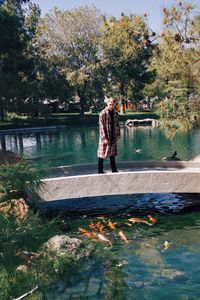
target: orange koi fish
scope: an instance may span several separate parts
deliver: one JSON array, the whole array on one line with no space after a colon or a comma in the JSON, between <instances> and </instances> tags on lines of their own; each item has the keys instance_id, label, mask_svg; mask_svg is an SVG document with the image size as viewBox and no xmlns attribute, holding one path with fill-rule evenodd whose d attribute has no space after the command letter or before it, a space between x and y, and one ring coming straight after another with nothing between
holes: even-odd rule
<instances>
[{"instance_id":1,"label":"orange koi fish","mask_svg":"<svg viewBox=\"0 0 200 300\"><path fill-rule=\"evenodd\" d=\"M142 223L146 224L150 226L152 226L152 223L149 223L149 222L139 218L132 218L128 219L130 222L135 223Z\"/></svg>"},{"instance_id":2,"label":"orange koi fish","mask_svg":"<svg viewBox=\"0 0 200 300\"><path fill-rule=\"evenodd\" d=\"M108 224L107 224L110 228L114 230L115 228L115 224L113 223L109 220Z\"/></svg>"},{"instance_id":3,"label":"orange koi fish","mask_svg":"<svg viewBox=\"0 0 200 300\"><path fill-rule=\"evenodd\" d=\"M91 229L95 229L99 231L99 232L103 234L104 232L105 234L105 226L100 223L102 222L98 222L94 224L94 223L89 224L89 228Z\"/></svg>"},{"instance_id":4,"label":"orange koi fish","mask_svg":"<svg viewBox=\"0 0 200 300\"><path fill-rule=\"evenodd\" d=\"M150 221L154 223L158 222L158 219L153 217L150 215L147 216Z\"/></svg>"},{"instance_id":5,"label":"orange koi fish","mask_svg":"<svg viewBox=\"0 0 200 300\"><path fill-rule=\"evenodd\" d=\"M97 233L95 232L90 232L83 228L79 228L79 231L82 233L84 233L82 234L88 238L93 238L97 236Z\"/></svg>"},{"instance_id":6,"label":"orange koi fish","mask_svg":"<svg viewBox=\"0 0 200 300\"><path fill-rule=\"evenodd\" d=\"M125 225L129 227L132 227L133 224L126 222L115 222L114 225L118 225L121 226Z\"/></svg>"},{"instance_id":7,"label":"orange koi fish","mask_svg":"<svg viewBox=\"0 0 200 300\"><path fill-rule=\"evenodd\" d=\"M122 230L120 230L119 233L120 238L124 241L126 242L124 243L129 243L129 242L126 237Z\"/></svg>"},{"instance_id":8,"label":"orange koi fish","mask_svg":"<svg viewBox=\"0 0 200 300\"><path fill-rule=\"evenodd\" d=\"M84 234L84 233L88 233L88 230L87 230L83 228L80 228L79 226L79 231Z\"/></svg>"},{"instance_id":9,"label":"orange koi fish","mask_svg":"<svg viewBox=\"0 0 200 300\"><path fill-rule=\"evenodd\" d=\"M90 229L95 229L96 227L97 226L93 223L89 224L89 226Z\"/></svg>"}]
</instances>

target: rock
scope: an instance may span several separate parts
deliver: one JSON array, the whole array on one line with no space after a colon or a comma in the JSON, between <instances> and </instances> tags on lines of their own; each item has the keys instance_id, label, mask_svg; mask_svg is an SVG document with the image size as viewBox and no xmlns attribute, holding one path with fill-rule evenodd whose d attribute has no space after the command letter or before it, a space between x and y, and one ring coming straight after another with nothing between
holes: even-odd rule
<instances>
[{"instance_id":1,"label":"rock","mask_svg":"<svg viewBox=\"0 0 200 300\"><path fill-rule=\"evenodd\" d=\"M28 269L29 268L25 265L19 265L16 269L17 272L26 273Z\"/></svg>"},{"instance_id":2,"label":"rock","mask_svg":"<svg viewBox=\"0 0 200 300\"><path fill-rule=\"evenodd\" d=\"M13 199L5 201L1 203L0 204L0 212L2 212L8 215L12 215L16 217L16 222L19 223L25 221L28 215L29 209L29 208L24 199L22 198L18 199Z\"/></svg>"},{"instance_id":3,"label":"rock","mask_svg":"<svg viewBox=\"0 0 200 300\"><path fill-rule=\"evenodd\" d=\"M66 235L56 235L48 240L43 246L47 248L48 250L52 251L56 251L59 256L69 255L74 256L75 259L77 260L83 257L88 257L91 252L92 249L88 246L86 247L80 239L74 238L72 238Z\"/></svg>"}]
</instances>

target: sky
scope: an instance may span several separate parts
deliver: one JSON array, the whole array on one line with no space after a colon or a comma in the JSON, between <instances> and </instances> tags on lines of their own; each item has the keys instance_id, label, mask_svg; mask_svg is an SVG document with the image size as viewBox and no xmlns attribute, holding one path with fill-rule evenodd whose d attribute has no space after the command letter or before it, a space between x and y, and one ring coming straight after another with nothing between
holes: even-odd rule
<instances>
[{"instance_id":1,"label":"sky","mask_svg":"<svg viewBox=\"0 0 200 300\"><path fill-rule=\"evenodd\" d=\"M162 31L162 9L163 5L168 7L172 4L176 4L178 0L32 0L32 2L39 5L41 9L42 15L48 12L55 7L65 10L70 10L77 7L86 5L90 6L93 5L103 13L109 16L114 16L118 18L122 12L127 15L133 14L137 14L142 15L147 12L148 16L148 23L150 27L153 31ZM186 0L196 6L195 11L196 14L200 14L200 0Z\"/></svg>"}]
</instances>

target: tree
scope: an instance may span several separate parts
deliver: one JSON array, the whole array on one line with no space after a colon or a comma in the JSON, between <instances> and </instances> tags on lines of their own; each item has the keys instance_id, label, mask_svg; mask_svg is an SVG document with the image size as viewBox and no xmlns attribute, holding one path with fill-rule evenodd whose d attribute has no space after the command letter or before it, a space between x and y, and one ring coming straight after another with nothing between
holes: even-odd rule
<instances>
[{"instance_id":1,"label":"tree","mask_svg":"<svg viewBox=\"0 0 200 300\"><path fill-rule=\"evenodd\" d=\"M0 87L1 92L0 99L0 117L3 119L5 111L10 111L21 112L25 99L29 96L30 92L31 80L35 80L35 68L33 64L34 63L31 51L32 51L31 41L32 37L30 33L30 27L33 31L35 26L26 24L25 23L28 19L28 14L25 14L25 10L22 6L30 1L23 0L6 0L0 7L0 33L1 37L0 56L0 78L1 76ZM38 20L40 12L38 8L33 4L29 9L35 8L35 16Z\"/></svg>"},{"instance_id":2,"label":"tree","mask_svg":"<svg viewBox=\"0 0 200 300\"><path fill-rule=\"evenodd\" d=\"M108 81L107 92L109 94L113 94L120 99L123 99L129 97L139 100L142 96L142 91L145 84L153 80L153 71L148 71L148 65L150 58L151 60L153 46L149 39L150 34L144 19L140 16L126 16L122 14L121 18L118 20L114 18L105 21L101 43L102 50L103 64L107 70Z\"/></svg>"},{"instance_id":3,"label":"tree","mask_svg":"<svg viewBox=\"0 0 200 300\"><path fill-rule=\"evenodd\" d=\"M165 28L161 36L160 42L155 49L155 55L151 66L156 69L157 75L156 82L162 86L162 98L166 97L166 101L159 103L159 112L163 115L164 119L177 119L189 129L192 125L191 120L199 121L200 116L198 110L198 102L196 106L195 94L196 96L199 91L199 56L200 52L199 43L199 36L198 17L191 17L193 6L188 3L184 4L180 1L176 7L172 6L168 9L163 6L163 21Z\"/></svg>"},{"instance_id":4,"label":"tree","mask_svg":"<svg viewBox=\"0 0 200 300\"><path fill-rule=\"evenodd\" d=\"M56 8L44 17L38 27L38 36L37 40L38 44L38 48L43 57L44 57L50 66L55 66L58 71L66 76L66 79L74 89L74 93L80 100L80 115L83 116L87 99L90 95L90 91L94 88L96 74L97 74L100 67L99 62L99 46L98 42L100 34L100 30L102 22L102 17L99 11L94 7L89 7L85 6L69 11L62 11Z\"/></svg>"},{"instance_id":5,"label":"tree","mask_svg":"<svg viewBox=\"0 0 200 300\"><path fill-rule=\"evenodd\" d=\"M20 79L18 75L18 71L21 67L22 57L22 52L24 45L22 40L23 34L20 17L16 15L14 8L14 3L6 1L3 5L0 6L0 34L1 38L0 55L0 78L1 76L0 85L1 94L0 97L0 117L3 118L5 109L7 110L8 102L13 95L13 91L19 83ZM18 7L15 7L17 11Z\"/></svg>"}]
</instances>

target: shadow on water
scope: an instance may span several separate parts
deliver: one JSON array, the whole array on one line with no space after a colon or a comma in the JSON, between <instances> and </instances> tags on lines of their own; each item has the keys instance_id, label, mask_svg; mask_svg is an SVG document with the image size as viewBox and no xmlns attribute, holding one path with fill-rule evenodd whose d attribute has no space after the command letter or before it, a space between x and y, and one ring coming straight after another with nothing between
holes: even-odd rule
<instances>
[{"instance_id":1,"label":"shadow on water","mask_svg":"<svg viewBox=\"0 0 200 300\"><path fill-rule=\"evenodd\" d=\"M144 194L122 195L87 197L76 199L59 200L48 202L48 210L45 203L41 203L40 207L47 215L52 216L62 213L66 217L71 219L102 216L116 218L124 218L129 217L134 214L139 216L150 214L161 214L165 215L169 214L186 213L194 211L200 211L200 194L169 194Z\"/></svg>"}]
</instances>

